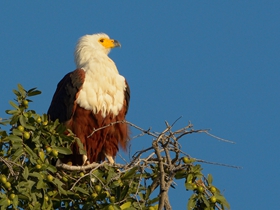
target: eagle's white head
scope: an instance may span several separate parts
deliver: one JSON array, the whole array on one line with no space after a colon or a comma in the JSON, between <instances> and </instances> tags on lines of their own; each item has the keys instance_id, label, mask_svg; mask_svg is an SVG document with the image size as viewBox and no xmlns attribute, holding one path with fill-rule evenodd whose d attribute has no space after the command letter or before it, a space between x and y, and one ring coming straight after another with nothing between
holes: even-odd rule
<instances>
[{"instance_id":1,"label":"eagle's white head","mask_svg":"<svg viewBox=\"0 0 280 210\"><path fill-rule=\"evenodd\" d=\"M75 61L77 68L82 68L89 64L91 61L98 62L102 62L102 59L108 59L108 54L112 48L121 46L119 42L117 40L111 39L110 39L108 35L103 33L97 33L99 34L86 35L80 38L76 46L75 53Z\"/></svg>"},{"instance_id":2,"label":"eagle's white head","mask_svg":"<svg viewBox=\"0 0 280 210\"><path fill-rule=\"evenodd\" d=\"M124 93L126 86L125 78L120 75L114 62L108 56L108 54L112 48L121 46L117 40L110 39L108 35L101 33L100 34L86 35L80 38L77 44L75 52L75 60L78 69L83 69L85 72L85 77L82 89L80 90L79 95L76 101L79 106L87 110L91 110L95 114L100 112L104 118L108 113L112 113L115 117L123 107L124 99Z\"/></svg>"}]
</instances>

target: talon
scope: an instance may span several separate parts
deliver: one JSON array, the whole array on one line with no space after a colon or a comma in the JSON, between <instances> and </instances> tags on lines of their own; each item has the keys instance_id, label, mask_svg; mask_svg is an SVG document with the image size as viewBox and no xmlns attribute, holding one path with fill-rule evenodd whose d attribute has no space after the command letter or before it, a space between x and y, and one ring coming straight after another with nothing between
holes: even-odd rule
<instances>
[{"instance_id":1,"label":"talon","mask_svg":"<svg viewBox=\"0 0 280 210\"><path fill-rule=\"evenodd\" d=\"M114 164L115 162L112 156L110 156L105 153L105 155L108 160L110 164Z\"/></svg>"},{"instance_id":2,"label":"talon","mask_svg":"<svg viewBox=\"0 0 280 210\"><path fill-rule=\"evenodd\" d=\"M56 162L56 167L60 166L62 163L60 159L59 158Z\"/></svg>"},{"instance_id":3,"label":"talon","mask_svg":"<svg viewBox=\"0 0 280 210\"><path fill-rule=\"evenodd\" d=\"M83 162L82 166L89 165L90 163L87 156L85 155L83 155L82 158Z\"/></svg>"}]
</instances>

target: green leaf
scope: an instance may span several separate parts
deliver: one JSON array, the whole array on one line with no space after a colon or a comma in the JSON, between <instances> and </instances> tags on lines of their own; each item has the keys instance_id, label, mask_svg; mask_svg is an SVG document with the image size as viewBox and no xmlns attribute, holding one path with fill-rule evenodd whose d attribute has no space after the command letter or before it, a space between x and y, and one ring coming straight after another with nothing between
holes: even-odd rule
<instances>
[{"instance_id":1,"label":"green leaf","mask_svg":"<svg viewBox=\"0 0 280 210\"><path fill-rule=\"evenodd\" d=\"M125 203L120 206L121 210L124 210L130 207L131 206L131 202L129 201Z\"/></svg>"},{"instance_id":2,"label":"green leaf","mask_svg":"<svg viewBox=\"0 0 280 210\"><path fill-rule=\"evenodd\" d=\"M90 174L90 178L93 183L96 182L96 177L100 180L102 181L100 182L105 182L105 180L103 178L104 172L102 170L98 169L94 171Z\"/></svg>"},{"instance_id":3,"label":"green leaf","mask_svg":"<svg viewBox=\"0 0 280 210\"><path fill-rule=\"evenodd\" d=\"M19 200L18 199L18 195L16 195L12 202L14 208L15 210L17 206L18 207Z\"/></svg>"},{"instance_id":4,"label":"green leaf","mask_svg":"<svg viewBox=\"0 0 280 210\"><path fill-rule=\"evenodd\" d=\"M194 194L189 198L187 206L187 208L189 210L195 209L194 208L196 204L197 196L198 195Z\"/></svg>"},{"instance_id":5,"label":"green leaf","mask_svg":"<svg viewBox=\"0 0 280 210\"><path fill-rule=\"evenodd\" d=\"M218 202L223 205L227 208L230 209L230 205L229 204L225 198L225 197L220 194L216 194L215 197L216 197Z\"/></svg>"},{"instance_id":6,"label":"green leaf","mask_svg":"<svg viewBox=\"0 0 280 210\"><path fill-rule=\"evenodd\" d=\"M213 178L211 174L208 174L207 179L209 185L211 185L213 181Z\"/></svg>"},{"instance_id":7,"label":"green leaf","mask_svg":"<svg viewBox=\"0 0 280 210\"><path fill-rule=\"evenodd\" d=\"M9 104L13 107L18 110L19 108L13 101L9 101Z\"/></svg>"},{"instance_id":8,"label":"green leaf","mask_svg":"<svg viewBox=\"0 0 280 210\"><path fill-rule=\"evenodd\" d=\"M157 198L153 198L153 199L148 201L148 202L150 205L155 203L159 201L159 197L155 197Z\"/></svg>"},{"instance_id":9,"label":"green leaf","mask_svg":"<svg viewBox=\"0 0 280 210\"><path fill-rule=\"evenodd\" d=\"M22 175L25 180L27 180L27 179L29 175L29 171L27 166L26 165L23 171Z\"/></svg>"},{"instance_id":10,"label":"green leaf","mask_svg":"<svg viewBox=\"0 0 280 210\"><path fill-rule=\"evenodd\" d=\"M75 190L84 194L89 195L88 191L80 187L75 187Z\"/></svg>"},{"instance_id":11,"label":"green leaf","mask_svg":"<svg viewBox=\"0 0 280 210\"><path fill-rule=\"evenodd\" d=\"M13 153L12 160L14 161L18 160L22 155L24 151L23 152L22 144L18 144L22 146L20 147L19 145L18 148L14 154ZM15 150L14 144L13 147Z\"/></svg>"},{"instance_id":12,"label":"green leaf","mask_svg":"<svg viewBox=\"0 0 280 210\"><path fill-rule=\"evenodd\" d=\"M7 209L8 205L8 199L2 198L0 201L1 210L3 209L3 210Z\"/></svg>"},{"instance_id":13,"label":"green leaf","mask_svg":"<svg viewBox=\"0 0 280 210\"><path fill-rule=\"evenodd\" d=\"M39 152L39 157L42 161L43 163L45 159L45 153L42 151Z\"/></svg>"},{"instance_id":14,"label":"green leaf","mask_svg":"<svg viewBox=\"0 0 280 210\"><path fill-rule=\"evenodd\" d=\"M19 116L17 115L13 115L15 116L12 116L10 123L12 125L16 124L18 122Z\"/></svg>"},{"instance_id":15,"label":"green leaf","mask_svg":"<svg viewBox=\"0 0 280 210\"><path fill-rule=\"evenodd\" d=\"M55 149L60 153L66 155L72 154L72 153L71 149L63 147L59 147L53 146L53 149Z\"/></svg>"},{"instance_id":16,"label":"green leaf","mask_svg":"<svg viewBox=\"0 0 280 210\"><path fill-rule=\"evenodd\" d=\"M12 132L14 136L15 135L18 136L22 136L22 132L17 129L18 128L13 128Z\"/></svg>"},{"instance_id":17,"label":"green leaf","mask_svg":"<svg viewBox=\"0 0 280 210\"><path fill-rule=\"evenodd\" d=\"M25 150L31 157L29 158L38 159L39 158L36 153L34 153L32 149L25 144L24 143Z\"/></svg>"},{"instance_id":18,"label":"green leaf","mask_svg":"<svg viewBox=\"0 0 280 210\"><path fill-rule=\"evenodd\" d=\"M146 200L145 197L146 199L146 194L144 194L140 192L139 191L138 195L141 201L142 200Z\"/></svg>"},{"instance_id":19,"label":"green leaf","mask_svg":"<svg viewBox=\"0 0 280 210\"><path fill-rule=\"evenodd\" d=\"M1 125L5 125L9 124L10 120L6 119L0 119L0 123Z\"/></svg>"},{"instance_id":20,"label":"green leaf","mask_svg":"<svg viewBox=\"0 0 280 210\"><path fill-rule=\"evenodd\" d=\"M35 128L35 127L28 124L27 125L26 117L24 115L20 115L19 120L21 125L26 128L29 129L33 130L34 132Z\"/></svg>"},{"instance_id":21,"label":"green leaf","mask_svg":"<svg viewBox=\"0 0 280 210\"><path fill-rule=\"evenodd\" d=\"M8 138L13 142L22 142L22 138L21 138L18 136L14 135L10 135Z\"/></svg>"},{"instance_id":22,"label":"green leaf","mask_svg":"<svg viewBox=\"0 0 280 210\"><path fill-rule=\"evenodd\" d=\"M120 200L123 200L126 196L128 192L129 188L129 187L127 184L126 187L125 185L121 191L120 198Z\"/></svg>"},{"instance_id":23,"label":"green leaf","mask_svg":"<svg viewBox=\"0 0 280 210\"><path fill-rule=\"evenodd\" d=\"M38 88L31 88L31 89L27 91L27 95L30 96L34 96L42 93L40 92L42 91L36 90Z\"/></svg>"},{"instance_id":24,"label":"green leaf","mask_svg":"<svg viewBox=\"0 0 280 210\"><path fill-rule=\"evenodd\" d=\"M150 198L149 197L151 193L151 186L148 186L146 190L146 198Z\"/></svg>"},{"instance_id":25,"label":"green leaf","mask_svg":"<svg viewBox=\"0 0 280 210\"><path fill-rule=\"evenodd\" d=\"M62 188L62 186L65 184L62 182L57 178L56 177L53 181L53 183L57 185L58 189L58 191L60 194L67 195L67 191Z\"/></svg>"},{"instance_id":26,"label":"green leaf","mask_svg":"<svg viewBox=\"0 0 280 210\"><path fill-rule=\"evenodd\" d=\"M135 167L125 173L122 177L122 179L127 179L132 177L135 176L135 172L138 170L138 166Z\"/></svg>"},{"instance_id":27,"label":"green leaf","mask_svg":"<svg viewBox=\"0 0 280 210\"><path fill-rule=\"evenodd\" d=\"M57 168L54 166L50 164L49 164L46 169L47 170L53 173L57 172Z\"/></svg>"},{"instance_id":28,"label":"green leaf","mask_svg":"<svg viewBox=\"0 0 280 210\"><path fill-rule=\"evenodd\" d=\"M6 110L5 112L10 115L19 115L20 114L20 110Z\"/></svg>"},{"instance_id":29,"label":"green leaf","mask_svg":"<svg viewBox=\"0 0 280 210\"><path fill-rule=\"evenodd\" d=\"M55 130L60 123L58 119L57 118L54 122L54 123L51 129Z\"/></svg>"},{"instance_id":30,"label":"green leaf","mask_svg":"<svg viewBox=\"0 0 280 210\"><path fill-rule=\"evenodd\" d=\"M181 179L186 177L187 171L185 170L179 170L181 171L177 171L175 175L175 179Z\"/></svg>"},{"instance_id":31,"label":"green leaf","mask_svg":"<svg viewBox=\"0 0 280 210\"><path fill-rule=\"evenodd\" d=\"M53 197L57 195L59 193L56 191L48 191L47 195L48 193L48 197L49 196ZM68 191L68 195L74 195L74 193L70 191Z\"/></svg>"},{"instance_id":32,"label":"green leaf","mask_svg":"<svg viewBox=\"0 0 280 210\"><path fill-rule=\"evenodd\" d=\"M193 167L193 171L194 173L198 173L199 172L200 173L202 169L200 165L198 164Z\"/></svg>"},{"instance_id":33,"label":"green leaf","mask_svg":"<svg viewBox=\"0 0 280 210\"><path fill-rule=\"evenodd\" d=\"M115 169L111 167L110 167L108 171L108 175L106 181L107 179L107 183L109 183L114 175L116 174L115 171Z\"/></svg>"},{"instance_id":34,"label":"green leaf","mask_svg":"<svg viewBox=\"0 0 280 210\"><path fill-rule=\"evenodd\" d=\"M37 179L42 179L42 175L40 173L36 172L31 172L33 173L29 173L29 176L39 178Z\"/></svg>"},{"instance_id":35,"label":"green leaf","mask_svg":"<svg viewBox=\"0 0 280 210\"><path fill-rule=\"evenodd\" d=\"M40 138L40 134L36 136L33 136L32 141L33 142L36 144L40 144L39 145L42 143Z\"/></svg>"},{"instance_id":36,"label":"green leaf","mask_svg":"<svg viewBox=\"0 0 280 210\"><path fill-rule=\"evenodd\" d=\"M23 151L22 146L22 142L14 142L12 143L13 149L14 150L21 149L21 154L19 154L19 151L17 154L13 154L13 156L15 156L22 155ZM14 161L16 160L15 158Z\"/></svg>"},{"instance_id":37,"label":"green leaf","mask_svg":"<svg viewBox=\"0 0 280 210\"><path fill-rule=\"evenodd\" d=\"M42 179L38 181L36 187L36 189L44 189L46 187L44 181Z\"/></svg>"},{"instance_id":38,"label":"green leaf","mask_svg":"<svg viewBox=\"0 0 280 210\"><path fill-rule=\"evenodd\" d=\"M24 115L21 115L19 118L20 124L24 127L26 128L26 119Z\"/></svg>"},{"instance_id":39,"label":"green leaf","mask_svg":"<svg viewBox=\"0 0 280 210\"><path fill-rule=\"evenodd\" d=\"M48 115L47 114L43 114L42 117L42 122L44 122L48 121Z\"/></svg>"},{"instance_id":40,"label":"green leaf","mask_svg":"<svg viewBox=\"0 0 280 210\"><path fill-rule=\"evenodd\" d=\"M200 197L202 198L204 204L208 207L210 206L209 200L207 199L206 198L204 195Z\"/></svg>"},{"instance_id":41,"label":"green leaf","mask_svg":"<svg viewBox=\"0 0 280 210\"><path fill-rule=\"evenodd\" d=\"M186 181L188 183L192 183L194 178L193 174L188 174Z\"/></svg>"},{"instance_id":42,"label":"green leaf","mask_svg":"<svg viewBox=\"0 0 280 210\"><path fill-rule=\"evenodd\" d=\"M193 183L189 183L185 182L185 186L186 190L194 190L194 184Z\"/></svg>"},{"instance_id":43,"label":"green leaf","mask_svg":"<svg viewBox=\"0 0 280 210\"><path fill-rule=\"evenodd\" d=\"M83 155L87 155L87 154L80 139L79 138L75 138L75 140L79 147L79 153Z\"/></svg>"},{"instance_id":44,"label":"green leaf","mask_svg":"<svg viewBox=\"0 0 280 210\"><path fill-rule=\"evenodd\" d=\"M29 97L41 94L41 91L37 90L33 90L35 91L31 91L26 94L29 96Z\"/></svg>"},{"instance_id":45,"label":"green leaf","mask_svg":"<svg viewBox=\"0 0 280 210\"><path fill-rule=\"evenodd\" d=\"M22 96L21 95L19 91L15 90L13 90L14 94L18 97Z\"/></svg>"},{"instance_id":46,"label":"green leaf","mask_svg":"<svg viewBox=\"0 0 280 210\"><path fill-rule=\"evenodd\" d=\"M21 84L18 84L18 89L22 96L26 96L25 95L26 92Z\"/></svg>"},{"instance_id":47,"label":"green leaf","mask_svg":"<svg viewBox=\"0 0 280 210\"><path fill-rule=\"evenodd\" d=\"M61 134L65 132L66 128L64 124L59 124L56 128L56 132Z\"/></svg>"},{"instance_id":48,"label":"green leaf","mask_svg":"<svg viewBox=\"0 0 280 210\"><path fill-rule=\"evenodd\" d=\"M34 88L32 88L27 91L27 93L31 92L37 89L36 87Z\"/></svg>"},{"instance_id":49,"label":"green leaf","mask_svg":"<svg viewBox=\"0 0 280 210\"><path fill-rule=\"evenodd\" d=\"M120 186L120 182L117 180L115 180L115 182L114 180L110 186L111 188L115 188L119 186Z\"/></svg>"}]
</instances>

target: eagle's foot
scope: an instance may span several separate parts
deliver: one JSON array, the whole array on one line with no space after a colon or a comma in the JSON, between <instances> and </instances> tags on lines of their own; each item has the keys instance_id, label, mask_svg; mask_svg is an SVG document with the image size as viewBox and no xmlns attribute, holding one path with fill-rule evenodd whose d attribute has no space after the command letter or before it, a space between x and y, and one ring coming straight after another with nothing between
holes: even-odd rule
<instances>
[{"instance_id":1,"label":"eagle's foot","mask_svg":"<svg viewBox=\"0 0 280 210\"><path fill-rule=\"evenodd\" d=\"M105 155L110 164L112 164L112 166L115 162L112 156L108 155L105 153Z\"/></svg>"},{"instance_id":2,"label":"eagle's foot","mask_svg":"<svg viewBox=\"0 0 280 210\"><path fill-rule=\"evenodd\" d=\"M88 157L85 155L83 155L82 158L83 162L82 166L89 165L90 163Z\"/></svg>"},{"instance_id":3,"label":"eagle's foot","mask_svg":"<svg viewBox=\"0 0 280 210\"><path fill-rule=\"evenodd\" d=\"M105 153L105 155L109 163L113 165L115 164L115 162L112 156L108 155ZM116 169L117 172L121 172L120 169Z\"/></svg>"}]
</instances>

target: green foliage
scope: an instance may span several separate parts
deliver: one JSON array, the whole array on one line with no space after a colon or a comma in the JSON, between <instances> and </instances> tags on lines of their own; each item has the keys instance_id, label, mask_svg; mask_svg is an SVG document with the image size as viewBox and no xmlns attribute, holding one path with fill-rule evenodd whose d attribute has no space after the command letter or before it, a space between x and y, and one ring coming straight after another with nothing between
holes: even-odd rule
<instances>
[{"instance_id":1,"label":"green foliage","mask_svg":"<svg viewBox=\"0 0 280 210\"><path fill-rule=\"evenodd\" d=\"M229 205L216 186L212 185L213 179L211 175L204 177L201 167L194 158L183 157L177 147L173 150L172 161L166 146L170 144L163 142L163 135L159 135L153 142L153 147L137 153L131 162L125 165L117 164L113 166L106 163L96 164L89 168L76 169L70 166L55 167L55 162L64 155L71 154L70 145L76 141L81 145L78 139L68 130L56 120L55 122L49 121L46 114L40 115L33 110L28 110L28 106L31 101L30 97L42 93L34 88L27 91L19 84L18 89L13 91L16 96L15 101L9 101L13 109L5 111L11 116L8 120L0 121L0 124L12 126L9 131L0 130L0 203L1 209L13 208L18 209L78 209L131 210L135 209L154 210L162 207L161 199L166 199L162 193L163 185L170 187L174 188L173 184L176 179L185 179L185 189L193 191L193 195L189 198L187 209L229 209ZM141 158L146 151L152 151L147 157Z\"/></svg>"}]
</instances>

